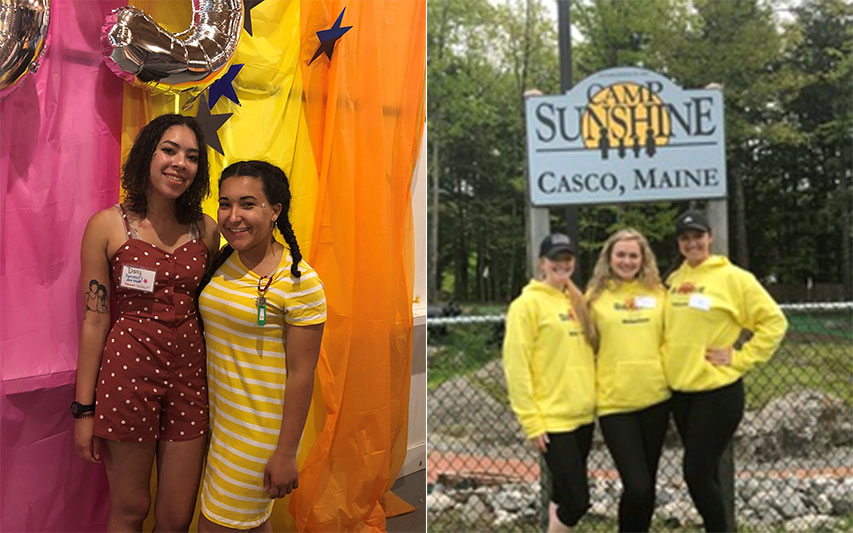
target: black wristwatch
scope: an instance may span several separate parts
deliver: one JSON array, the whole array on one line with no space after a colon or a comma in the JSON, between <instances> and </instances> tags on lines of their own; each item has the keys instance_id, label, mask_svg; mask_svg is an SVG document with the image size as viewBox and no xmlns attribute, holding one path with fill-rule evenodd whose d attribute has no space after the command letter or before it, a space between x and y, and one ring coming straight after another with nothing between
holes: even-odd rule
<instances>
[{"instance_id":1,"label":"black wristwatch","mask_svg":"<svg viewBox=\"0 0 853 533\"><path fill-rule=\"evenodd\" d=\"M94 413L95 409L95 404L85 405L75 401L71 405L71 412L73 417L77 419L85 417L89 413Z\"/></svg>"}]
</instances>

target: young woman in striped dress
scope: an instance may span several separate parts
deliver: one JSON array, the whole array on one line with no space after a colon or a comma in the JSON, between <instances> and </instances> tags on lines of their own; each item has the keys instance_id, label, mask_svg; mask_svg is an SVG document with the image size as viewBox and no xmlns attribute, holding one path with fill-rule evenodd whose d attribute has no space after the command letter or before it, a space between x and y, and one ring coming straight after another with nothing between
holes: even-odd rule
<instances>
[{"instance_id":1,"label":"young woman in striped dress","mask_svg":"<svg viewBox=\"0 0 853 533\"><path fill-rule=\"evenodd\" d=\"M211 438L202 485L200 531L254 530L271 532L269 520L274 500L285 496L298 486L297 451L312 396L314 376L326 315L324 288L318 276L303 260L288 217L290 194L286 176L278 167L259 160L234 163L223 171L219 184L218 226L229 244L222 249L198 300L206 339ZM274 227L278 229L285 243L274 238Z\"/></svg>"}]
</instances>

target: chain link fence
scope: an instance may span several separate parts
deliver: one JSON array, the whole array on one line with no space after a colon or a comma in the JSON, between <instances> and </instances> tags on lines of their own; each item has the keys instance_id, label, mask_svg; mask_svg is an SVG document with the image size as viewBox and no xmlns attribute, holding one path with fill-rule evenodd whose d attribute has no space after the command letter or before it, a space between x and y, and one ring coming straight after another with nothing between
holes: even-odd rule
<instances>
[{"instance_id":1,"label":"chain link fence","mask_svg":"<svg viewBox=\"0 0 853 533\"><path fill-rule=\"evenodd\" d=\"M853 307L853 303L791 304L782 306L791 326L774 358L745 375L747 411L734 438L734 504L738 531L853 531ZM433 531L545 531L549 484L541 478L545 465L526 440L509 406L501 361L503 315L428 318L428 530ZM671 422L660 463L653 531L702 531L701 520L690 499L681 472L682 449L675 428ZM621 482L597 426L588 465L591 503L588 513L577 526L576 531L618 531L617 511Z\"/></svg>"}]
</instances>

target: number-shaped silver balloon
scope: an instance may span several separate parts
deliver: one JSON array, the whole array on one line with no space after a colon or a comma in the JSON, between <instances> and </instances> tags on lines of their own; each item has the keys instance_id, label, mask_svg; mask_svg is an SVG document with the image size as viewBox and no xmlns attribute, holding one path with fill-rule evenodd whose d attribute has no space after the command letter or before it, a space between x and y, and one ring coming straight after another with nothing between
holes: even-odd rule
<instances>
[{"instance_id":1,"label":"number-shaped silver balloon","mask_svg":"<svg viewBox=\"0 0 853 533\"><path fill-rule=\"evenodd\" d=\"M39 63L45 52L50 16L50 0L30 0L23 2L16 0L0 0L0 100L16 89L29 74L35 73L38 69Z\"/></svg>"},{"instance_id":2,"label":"number-shaped silver balloon","mask_svg":"<svg viewBox=\"0 0 853 533\"><path fill-rule=\"evenodd\" d=\"M151 16L136 7L119 8L108 15L102 28L102 40L105 62L115 74L133 84L158 92L179 93L183 92L198 93L211 84L227 66L235 51L243 25L243 6L241 0L193 0L193 21L189 30L176 34L170 33L157 24Z\"/></svg>"}]
</instances>

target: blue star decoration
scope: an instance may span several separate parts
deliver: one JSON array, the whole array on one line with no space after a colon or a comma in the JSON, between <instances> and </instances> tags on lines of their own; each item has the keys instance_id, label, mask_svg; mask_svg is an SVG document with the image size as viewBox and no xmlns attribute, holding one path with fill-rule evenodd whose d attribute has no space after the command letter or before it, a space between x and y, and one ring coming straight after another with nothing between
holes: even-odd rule
<instances>
[{"instance_id":1,"label":"blue star decoration","mask_svg":"<svg viewBox=\"0 0 853 533\"><path fill-rule=\"evenodd\" d=\"M244 28L249 35L253 36L252 22L251 15L251 10L265 0L243 0L244 8Z\"/></svg>"},{"instance_id":2,"label":"blue star decoration","mask_svg":"<svg viewBox=\"0 0 853 533\"><path fill-rule=\"evenodd\" d=\"M351 26L341 27L342 19L346 9L345 6L330 29L316 32L321 43L311 60L309 61L309 65L324 52L327 56L330 61L331 60L334 47L337 40L353 27Z\"/></svg>"},{"instance_id":3,"label":"blue star decoration","mask_svg":"<svg viewBox=\"0 0 853 533\"><path fill-rule=\"evenodd\" d=\"M208 96L209 110L215 105L222 95L238 105L241 105L234 89L233 82L236 76L245 64L236 64L230 66L225 75L218 79L209 87Z\"/></svg>"},{"instance_id":4,"label":"blue star decoration","mask_svg":"<svg viewBox=\"0 0 853 533\"><path fill-rule=\"evenodd\" d=\"M222 155L225 156L217 131L234 113L218 114L211 114L204 94L202 94L195 117L203 132L205 139L207 145Z\"/></svg>"}]
</instances>

